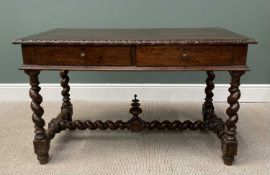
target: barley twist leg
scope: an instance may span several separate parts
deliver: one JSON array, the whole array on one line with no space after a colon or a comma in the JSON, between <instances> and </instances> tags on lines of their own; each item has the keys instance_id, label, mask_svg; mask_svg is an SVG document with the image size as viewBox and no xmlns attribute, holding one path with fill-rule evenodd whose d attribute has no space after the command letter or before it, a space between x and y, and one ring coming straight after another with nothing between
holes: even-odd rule
<instances>
[{"instance_id":1,"label":"barley twist leg","mask_svg":"<svg viewBox=\"0 0 270 175\"><path fill-rule=\"evenodd\" d=\"M32 119L35 125L35 134L33 143L35 152L40 163L41 164L45 164L48 162L49 158L49 154L48 154L50 146L50 141L44 128L45 124L45 122L41 115L45 114L43 108L39 105L41 104L43 99L41 95L39 93L41 89L39 85L38 74L39 76L40 71L34 70L26 70L25 72L29 75L31 88L30 89L29 94L32 100L31 104L31 108L33 112L32 117Z\"/></svg>"},{"instance_id":2,"label":"barley twist leg","mask_svg":"<svg viewBox=\"0 0 270 175\"><path fill-rule=\"evenodd\" d=\"M240 83L240 77L246 72L242 71L231 71L230 73L231 77L231 81L229 90L230 94L227 100L227 101L230 106L227 108L226 112L229 118L226 120L225 125L226 129L222 139L222 143L223 159L225 164L228 165L232 165L232 163L234 159L234 157L237 153L237 145L238 145L236 137L236 128L237 130L236 124L238 120L238 115L237 113L240 107L239 103L238 101L241 95L241 93L239 89Z\"/></svg>"}]
</instances>

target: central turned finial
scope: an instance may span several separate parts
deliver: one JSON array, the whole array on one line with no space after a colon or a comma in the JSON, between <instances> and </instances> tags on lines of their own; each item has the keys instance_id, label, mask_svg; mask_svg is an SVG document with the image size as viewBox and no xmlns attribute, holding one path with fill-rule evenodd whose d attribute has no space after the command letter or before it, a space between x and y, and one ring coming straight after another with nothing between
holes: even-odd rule
<instances>
[{"instance_id":1,"label":"central turned finial","mask_svg":"<svg viewBox=\"0 0 270 175\"><path fill-rule=\"evenodd\" d=\"M140 104L138 98L137 100L137 95L135 94L133 99L131 105L132 106L129 111L133 116L129 121L129 129L133 132L139 132L143 130L144 128L145 130L145 125L143 120L139 117L138 116L141 112L142 114L142 109L140 108Z\"/></svg>"},{"instance_id":2,"label":"central turned finial","mask_svg":"<svg viewBox=\"0 0 270 175\"><path fill-rule=\"evenodd\" d=\"M134 117L138 117L139 114L142 113L142 109L140 108L140 104L138 98L137 100L137 96L135 93L134 98L132 101L131 106L132 106L129 111Z\"/></svg>"}]
</instances>

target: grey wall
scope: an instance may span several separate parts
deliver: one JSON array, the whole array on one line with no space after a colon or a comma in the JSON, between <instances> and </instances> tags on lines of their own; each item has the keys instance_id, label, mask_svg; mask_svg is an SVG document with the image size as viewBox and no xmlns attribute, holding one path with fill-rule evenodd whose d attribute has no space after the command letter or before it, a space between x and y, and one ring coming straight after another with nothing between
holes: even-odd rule
<instances>
[{"instance_id":1,"label":"grey wall","mask_svg":"<svg viewBox=\"0 0 270 175\"><path fill-rule=\"evenodd\" d=\"M233 31L253 37L259 41L259 45L252 45L249 50L248 63L252 70L245 75L243 79L243 83L270 83L270 60L268 57L270 54L270 0L0 0L0 83L24 83L28 81L26 75L17 69L21 64L21 51L19 46L10 44L13 39L29 35L57 27L94 28L123 28L156 27L224 27ZM139 73L133 72L111 73L113 72L77 72L71 74L72 82L75 83L148 83L202 83L205 76L203 72L192 73L188 72L143 72ZM41 81L47 83L58 82L57 72L45 72L41 74ZM227 83L229 78L228 73L217 73L218 83Z\"/></svg>"}]
</instances>

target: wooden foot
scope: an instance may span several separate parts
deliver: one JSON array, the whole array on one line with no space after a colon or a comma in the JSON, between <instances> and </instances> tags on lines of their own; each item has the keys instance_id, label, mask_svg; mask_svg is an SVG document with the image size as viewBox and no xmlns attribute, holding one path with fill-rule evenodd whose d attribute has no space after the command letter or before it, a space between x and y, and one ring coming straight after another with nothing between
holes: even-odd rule
<instances>
[{"instance_id":1,"label":"wooden foot","mask_svg":"<svg viewBox=\"0 0 270 175\"><path fill-rule=\"evenodd\" d=\"M227 108L226 112L229 118L230 119L227 119L225 123L225 128L226 126L225 132L222 138L222 145L223 157L222 155L225 164L227 165L231 165L234 160L234 156L237 155L237 149L236 128L236 124L238 120L238 115L237 113L240 107L239 103L238 101L241 95L239 88L240 84L240 77L246 72L242 71L231 71L230 73L231 77L231 81L229 90L230 94L227 100L230 106Z\"/></svg>"},{"instance_id":2,"label":"wooden foot","mask_svg":"<svg viewBox=\"0 0 270 175\"><path fill-rule=\"evenodd\" d=\"M226 137L223 137L222 142L222 147L223 155L222 157L225 165L232 165L232 164L234 160L234 156L237 155L237 148L238 144L236 138L233 140L227 141L229 140L223 139Z\"/></svg>"},{"instance_id":3,"label":"wooden foot","mask_svg":"<svg viewBox=\"0 0 270 175\"><path fill-rule=\"evenodd\" d=\"M47 137L47 139L38 140L36 139L33 141L34 149L37 156L38 161L39 159L40 164L44 164L48 163L49 159L49 154L48 154L50 147L50 141Z\"/></svg>"},{"instance_id":4,"label":"wooden foot","mask_svg":"<svg viewBox=\"0 0 270 175\"><path fill-rule=\"evenodd\" d=\"M42 97L39 93L40 90L38 76L40 72L41 71L35 70L25 70L25 72L29 75L31 88L30 89L29 94L32 100L31 104L31 108L33 112L32 116L32 120L34 123L35 131L35 135L33 143L34 145L34 150L37 156L37 158L40 162L40 164L45 164L48 162L49 158L49 154L48 154L50 146L50 142L46 132L44 128L45 124L45 122L41 115L45 114L43 109L40 105L42 102Z\"/></svg>"}]
</instances>

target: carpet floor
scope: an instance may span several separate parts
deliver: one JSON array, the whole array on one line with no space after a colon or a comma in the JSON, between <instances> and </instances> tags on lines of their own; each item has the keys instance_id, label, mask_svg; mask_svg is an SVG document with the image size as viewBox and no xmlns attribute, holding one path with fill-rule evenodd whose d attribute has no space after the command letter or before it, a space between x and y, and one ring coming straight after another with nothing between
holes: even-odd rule
<instances>
[{"instance_id":1,"label":"carpet floor","mask_svg":"<svg viewBox=\"0 0 270 175\"><path fill-rule=\"evenodd\" d=\"M242 104L239 112L238 133L237 137L239 144L238 154L234 162L233 166L225 166L221 158L221 146L220 142L215 135L209 132L193 131L174 132L172 131L146 131L139 133L132 133L128 131L64 131L56 136L51 142L50 157L50 162L45 165L39 165L33 152L32 140L33 138L33 124L31 120L31 112L28 102L0 102L0 174L5 175L16 174L37 175L53 174L66 175L107 174L128 175L137 174L142 175L151 174L155 175L192 174L215 174L234 175L247 174L270 175L270 103L248 103ZM143 112L141 117L147 120L164 120L187 119L196 120L201 118L201 103L190 102L186 103L178 102L168 102L144 101L142 105ZM108 119L113 120L118 119L127 120L132 116L128 113L130 106L130 101L121 101L115 102L111 101L74 101L74 119L78 119L82 120L89 119L93 120L100 119L106 120ZM60 106L60 102L44 102L42 105L45 110L44 118L48 121L59 113ZM224 112L228 105L224 103L218 103L215 107L216 113L225 120L226 116Z\"/></svg>"}]
</instances>

